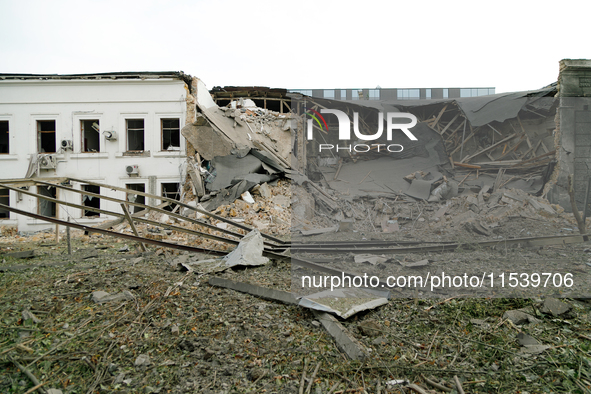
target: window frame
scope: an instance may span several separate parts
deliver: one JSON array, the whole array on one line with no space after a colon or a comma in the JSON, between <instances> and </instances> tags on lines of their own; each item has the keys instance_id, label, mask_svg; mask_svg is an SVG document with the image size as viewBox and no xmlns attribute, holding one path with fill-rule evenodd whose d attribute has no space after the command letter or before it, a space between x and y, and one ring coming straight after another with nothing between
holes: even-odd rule
<instances>
[{"instance_id":1,"label":"window frame","mask_svg":"<svg viewBox=\"0 0 591 394\"><path fill-rule=\"evenodd\" d=\"M57 153L58 142L57 139L57 119L46 119L40 118L42 119L36 119L35 126L36 124L37 154L53 154ZM54 151L48 151L42 152L41 134L50 134L52 133L54 134ZM54 128L53 126L54 131L46 131L48 130L42 131L41 128L41 124L46 123L50 123L48 122L53 122Z\"/></svg>"},{"instance_id":2,"label":"window frame","mask_svg":"<svg viewBox=\"0 0 591 394\"><path fill-rule=\"evenodd\" d=\"M0 124L2 123L6 123L6 137L7 143L6 141L7 147L7 152L0 152L0 155L9 155L10 153L10 119L8 119L0 118ZM1 130L0 130L1 133L3 131Z\"/></svg>"},{"instance_id":3,"label":"window frame","mask_svg":"<svg viewBox=\"0 0 591 394\"><path fill-rule=\"evenodd\" d=\"M88 119L78 119L80 123L80 153L101 153L101 143L100 122L100 118L90 118ZM84 126L85 122L94 122L98 123L99 127L99 132L92 130L97 133L98 137L98 150L94 151L86 150L85 145L85 131Z\"/></svg>"},{"instance_id":4,"label":"window frame","mask_svg":"<svg viewBox=\"0 0 591 394\"><path fill-rule=\"evenodd\" d=\"M125 118L125 134L126 152L146 152L146 122L145 118L139 118L131 117L129 118ZM129 132L132 131L136 132L141 130L142 136L142 142L143 148L138 150L139 149L130 149L130 136ZM143 121L143 128L129 128L129 121Z\"/></svg>"},{"instance_id":5,"label":"window frame","mask_svg":"<svg viewBox=\"0 0 591 394\"><path fill-rule=\"evenodd\" d=\"M160 147L162 152L171 151L182 151L181 134L181 119L178 117L161 117L160 120L160 141L161 139ZM170 121L174 120L178 121L178 128L174 129L172 128L168 128L165 130L178 130L178 146L173 149L169 149L165 148L164 143L164 136L165 132L164 123L166 121Z\"/></svg>"}]
</instances>

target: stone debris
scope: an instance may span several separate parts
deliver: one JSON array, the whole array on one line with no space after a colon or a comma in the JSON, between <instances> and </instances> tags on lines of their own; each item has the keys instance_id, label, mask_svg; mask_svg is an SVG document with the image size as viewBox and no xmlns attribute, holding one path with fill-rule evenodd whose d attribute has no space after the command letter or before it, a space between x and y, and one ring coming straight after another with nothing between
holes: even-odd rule
<instances>
[{"instance_id":1,"label":"stone debris","mask_svg":"<svg viewBox=\"0 0 591 394\"><path fill-rule=\"evenodd\" d=\"M536 324L540 322L540 320L529 314L522 311L516 310L512 310L510 311L506 311L503 315L503 319L507 319L511 321L514 325L521 325L530 323L532 324Z\"/></svg>"},{"instance_id":2,"label":"stone debris","mask_svg":"<svg viewBox=\"0 0 591 394\"><path fill-rule=\"evenodd\" d=\"M134 363L134 366L138 369L144 369L151 365L151 361L149 356L146 354L140 354L136 359Z\"/></svg>"},{"instance_id":3,"label":"stone debris","mask_svg":"<svg viewBox=\"0 0 591 394\"><path fill-rule=\"evenodd\" d=\"M106 292L102 291L94 291L90 296L91 300L98 304L114 302L125 301L131 301L135 299L132 293L126 290L116 294L110 294Z\"/></svg>"},{"instance_id":4,"label":"stone debris","mask_svg":"<svg viewBox=\"0 0 591 394\"><path fill-rule=\"evenodd\" d=\"M22 313L22 317L25 321L30 319L34 324L37 324L41 322L41 320L36 317L33 313L28 310L23 310Z\"/></svg>"},{"instance_id":5,"label":"stone debris","mask_svg":"<svg viewBox=\"0 0 591 394\"><path fill-rule=\"evenodd\" d=\"M569 304L554 298L546 298L543 302L540 308L541 313L550 314L556 317L563 315L570 311L573 308Z\"/></svg>"}]
</instances>

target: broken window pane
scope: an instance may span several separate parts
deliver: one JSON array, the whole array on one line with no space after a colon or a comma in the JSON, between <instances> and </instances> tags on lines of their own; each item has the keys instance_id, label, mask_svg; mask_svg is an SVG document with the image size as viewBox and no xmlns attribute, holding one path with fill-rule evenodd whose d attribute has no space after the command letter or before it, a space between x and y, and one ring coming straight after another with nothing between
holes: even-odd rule
<instances>
[{"instance_id":1,"label":"broken window pane","mask_svg":"<svg viewBox=\"0 0 591 394\"><path fill-rule=\"evenodd\" d=\"M89 207L100 209L100 198L92 196L86 195L82 195L83 201L83 205ZM96 194L100 194L100 187L92 185L83 185L82 188L84 191ZM83 210L83 217L99 217L101 213L88 210Z\"/></svg>"},{"instance_id":2,"label":"broken window pane","mask_svg":"<svg viewBox=\"0 0 591 394\"><path fill-rule=\"evenodd\" d=\"M82 152L100 152L100 138L99 120L81 120L82 144Z\"/></svg>"},{"instance_id":3,"label":"broken window pane","mask_svg":"<svg viewBox=\"0 0 591 394\"><path fill-rule=\"evenodd\" d=\"M127 131L127 151L144 151L144 119L129 119L126 121Z\"/></svg>"},{"instance_id":4,"label":"broken window pane","mask_svg":"<svg viewBox=\"0 0 591 394\"><path fill-rule=\"evenodd\" d=\"M162 150L180 150L180 119L161 119L162 129Z\"/></svg>"},{"instance_id":5,"label":"broken window pane","mask_svg":"<svg viewBox=\"0 0 591 394\"><path fill-rule=\"evenodd\" d=\"M41 120L37 121L38 141L38 153L56 153L56 120Z\"/></svg>"},{"instance_id":6,"label":"broken window pane","mask_svg":"<svg viewBox=\"0 0 591 394\"><path fill-rule=\"evenodd\" d=\"M127 193L127 201L131 202L145 205L145 196L131 193ZM134 191L145 192L145 184L141 183L136 184L126 184L126 188ZM144 207L138 207L134 206L129 208L130 213L136 213L142 210Z\"/></svg>"},{"instance_id":7,"label":"broken window pane","mask_svg":"<svg viewBox=\"0 0 591 394\"><path fill-rule=\"evenodd\" d=\"M51 217L56 217L56 203L40 198L38 198L38 213L41 215ZM37 193L42 196L50 197L56 199L56 188L52 186L37 186Z\"/></svg>"},{"instance_id":8,"label":"broken window pane","mask_svg":"<svg viewBox=\"0 0 591 394\"><path fill-rule=\"evenodd\" d=\"M167 198L176 200L180 201L180 183L162 183L162 196ZM171 204L163 209L169 211L173 211L177 204Z\"/></svg>"},{"instance_id":9,"label":"broken window pane","mask_svg":"<svg viewBox=\"0 0 591 394\"><path fill-rule=\"evenodd\" d=\"M0 121L0 154L8 154L9 152L9 122L7 121Z\"/></svg>"}]
</instances>

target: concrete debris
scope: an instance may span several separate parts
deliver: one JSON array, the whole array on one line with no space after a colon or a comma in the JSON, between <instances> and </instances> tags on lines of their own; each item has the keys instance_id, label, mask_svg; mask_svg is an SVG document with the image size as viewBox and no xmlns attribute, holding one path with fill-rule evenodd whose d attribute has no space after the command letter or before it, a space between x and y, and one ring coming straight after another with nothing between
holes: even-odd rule
<instances>
[{"instance_id":1,"label":"concrete debris","mask_svg":"<svg viewBox=\"0 0 591 394\"><path fill-rule=\"evenodd\" d=\"M37 324L41 322L41 320L36 317L33 313L28 310L23 310L22 313L22 317L24 321L29 320L29 319L35 324Z\"/></svg>"},{"instance_id":2,"label":"concrete debris","mask_svg":"<svg viewBox=\"0 0 591 394\"><path fill-rule=\"evenodd\" d=\"M453 181L447 181L449 182L444 182L433 190L428 198L428 202L435 202L443 200L447 200L458 195L458 184Z\"/></svg>"},{"instance_id":3,"label":"concrete debris","mask_svg":"<svg viewBox=\"0 0 591 394\"><path fill-rule=\"evenodd\" d=\"M125 301L131 301L136 299L131 292L126 290L119 293L113 295L103 291L94 291L90 296L91 300L96 303L100 304L105 303Z\"/></svg>"},{"instance_id":4,"label":"concrete debris","mask_svg":"<svg viewBox=\"0 0 591 394\"><path fill-rule=\"evenodd\" d=\"M270 199L272 197L271 190L266 182L258 186L258 188L256 189L262 198L266 199Z\"/></svg>"},{"instance_id":5,"label":"concrete debris","mask_svg":"<svg viewBox=\"0 0 591 394\"><path fill-rule=\"evenodd\" d=\"M517 337L518 343L522 346L540 345L540 342L531 336L522 332L521 332L517 334Z\"/></svg>"},{"instance_id":6,"label":"concrete debris","mask_svg":"<svg viewBox=\"0 0 591 394\"><path fill-rule=\"evenodd\" d=\"M352 288L343 288L324 291L305 296L300 299L299 305L308 308L320 311L334 314L344 319L348 318L361 311L373 309L388 302L389 292L372 289Z\"/></svg>"},{"instance_id":7,"label":"concrete debris","mask_svg":"<svg viewBox=\"0 0 591 394\"><path fill-rule=\"evenodd\" d=\"M384 256L379 256L368 254L358 254L354 256L354 259L355 263L368 263L372 265L374 265L386 262L389 259Z\"/></svg>"},{"instance_id":8,"label":"concrete debris","mask_svg":"<svg viewBox=\"0 0 591 394\"><path fill-rule=\"evenodd\" d=\"M503 315L503 319L507 319L516 325L521 325L530 323L532 324L536 324L540 322L540 320L529 314L522 311L516 310L512 310L510 311L506 311Z\"/></svg>"},{"instance_id":9,"label":"concrete debris","mask_svg":"<svg viewBox=\"0 0 591 394\"><path fill-rule=\"evenodd\" d=\"M201 273L207 273L222 272L229 268L243 266L260 266L268 263L269 259L263 256L263 238L258 230L254 230L242 238L237 247L231 252L222 258L218 259L211 259L182 263L183 267L190 271L195 271Z\"/></svg>"},{"instance_id":10,"label":"concrete debris","mask_svg":"<svg viewBox=\"0 0 591 394\"><path fill-rule=\"evenodd\" d=\"M227 255L221 260L226 267L241 266L254 266L263 265L268 262L268 258L263 257L263 238L258 230L253 230L242 239L234 251Z\"/></svg>"},{"instance_id":11,"label":"concrete debris","mask_svg":"<svg viewBox=\"0 0 591 394\"><path fill-rule=\"evenodd\" d=\"M338 348L346 354L350 359L357 360L363 360L369 356L369 350L363 345L333 316L327 313L315 311L315 316L334 339Z\"/></svg>"},{"instance_id":12,"label":"concrete debris","mask_svg":"<svg viewBox=\"0 0 591 394\"><path fill-rule=\"evenodd\" d=\"M539 354L552 347L548 345L538 344L533 344L531 345L525 345L521 348L520 349L519 353L526 354Z\"/></svg>"},{"instance_id":13,"label":"concrete debris","mask_svg":"<svg viewBox=\"0 0 591 394\"><path fill-rule=\"evenodd\" d=\"M244 201L250 204L254 204L255 202L253 198L249 192L247 191L243 193L242 192L241 196Z\"/></svg>"},{"instance_id":14,"label":"concrete debris","mask_svg":"<svg viewBox=\"0 0 591 394\"><path fill-rule=\"evenodd\" d=\"M146 369L149 365L150 367L151 361L149 355L145 354L140 354L136 359L134 363L134 366L138 369Z\"/></svg>"},{"instance_id":15,"label":"concrete debris","mask_svg":"<svg viewBox=\"0 0 591 394\"><path fill-rule=\"evenodd\" d=\"M540 308L541 313L550 314L556 317L563 315L570 311L573 308L569 304L554 298L546 298Z\"/></svg>"},{"instance_id":16,"label":"concrete debris","mask_svg":"<svg viewBox=\"0 0 591 394\"><path fill-rule=\"evenodd\" d=\"M423 200L427 200L431 194L431 187L433 182L424 180L414 179L411 183L410 187L406 190L405 194L415 198Z\"/></svg>"},{"instance_id":17,"label":"concrete debris","mask_svg":"<svg viewBox=\"0 0 591 394\"><path fill-rule=\"evenodd\" d=\"M489 236L491 235L490 231L479 221L473 218L464 222L463 225L465 229L471 232L473 232L480 235Z\"/></svg>"}]
</instances>

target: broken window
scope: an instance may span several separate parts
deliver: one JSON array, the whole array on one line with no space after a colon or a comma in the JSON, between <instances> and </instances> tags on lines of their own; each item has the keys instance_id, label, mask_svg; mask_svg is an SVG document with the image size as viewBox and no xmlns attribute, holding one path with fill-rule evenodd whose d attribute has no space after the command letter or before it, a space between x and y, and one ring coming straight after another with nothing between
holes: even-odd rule
<instances>
[{"instance_id":1,"label":"broken window","mask_svg":"<svg viewBox=\"0 0 591 394\"><path fill-rule=\"evenodd\" d=\"M38 214L49 217L56 217L56 203L40 198L38 198ZM37 192L39 195L56 199L56 195L57 191L54 186L37 186Z\"/></svg>"},{"instance_id":2,"label":"broken window","mask_svg":"<svg viewBox=\"0 0 591 394\"><path fill-rule=\"evenodd\" d=\"M38 142L38 153L56 153L56 120L37 120Z\"/></svg>"},{"instance_id":3,"label":"broken window","mask_svg":"<svg viewBox=\"0 0 591 394\"><path fill-rule=\"evenodd\" d=\"M4 205L10 206L9 191L8 189L0 189L0 203ZM4 209L0 208L0 219L9 219L9 211Z\"/></svg>"},{"instance_id":4,"label":"broken window","mask_svg":"<svg viewBox=\"0 0 591 394\"><path fill-rule=\"evenodd\" d=\"M176 200L180 201L180 183L162 183L162 196L167 198ZM171 204L163 209L169 211L173 211L177 204Z\"/></svg>"},{"instance_id":5,"label":"broken window","mask_svg":"<svg viewBox=\"0 0 591 394\"><path fill-rule=\"evenodd\" d=\"M180 150L180 119L161 119L162 135L162 150Z\"/></svg>"},{"instance_id":6,"label":"broken window","mask_svg":"<svg viewBox=\"0 0 591 394\"><path fill-rule=\"evenodd\" d=\"M144 151L144 119L126 119L127 139L127 151Z\"/></svg>"},{"instance_id":7,"label":"broken window","mask_svg":"<svg viewBox=\"0 0 591 394\"><path fill-rule=\"evenodd\" d=\"M7 121L0 121L0 154L8 154L9 152L9 122Z\"/></svg>"},{"instance_id":8,"label":"broken window","mask_svg":"<svg viewBox=\"0 0 591 394\"><path fill-rule=\"evenodd\" d=\"M82 194L82 205L93 208L100 209L100 198L93 196ZM96 194L100 194L100 187L93 185L82 185L82 190L87 192ZM99 212L88 210L83 210L83 217L96 217L101 216Z\"/></svg>"},{"instance_id":9,"label":"broken window","mask_svg":"<svg viewBox=\"0 0 591 394\"><path fill-rule=\"evenodd\" d=\"M145 205L145 196L132 193L127 193L126 199L130 202L137 203ZM135 191L141 192L145 192L145 184L126 184L126 188ZM136 213L142 210L144 208L140 207L133 206L133 208L130 208L130 213Z\"/></svg>"},{"instance_id":10,"label":"broken window","mask_svg":"<svg viewBox=\"0 0 591 394\"><path fill-rule=\"evenodd\" d=\"M81 120L82 152L100 152L100 138L99 120Z\"/></svg>"}]
</instances>

